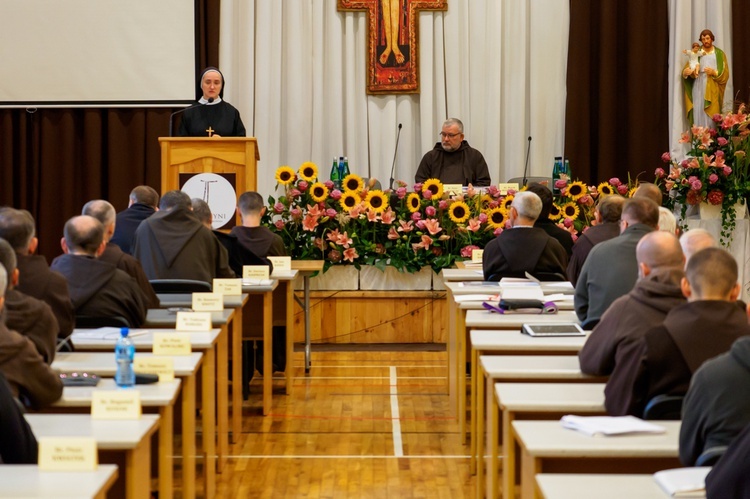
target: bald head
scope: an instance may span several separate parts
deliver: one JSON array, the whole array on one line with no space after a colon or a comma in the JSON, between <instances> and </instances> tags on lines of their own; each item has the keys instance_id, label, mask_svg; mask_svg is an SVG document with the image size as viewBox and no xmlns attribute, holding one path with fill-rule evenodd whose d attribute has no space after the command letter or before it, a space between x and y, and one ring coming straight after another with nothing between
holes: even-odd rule
<instances>
[{"instance_id":1,"label":"bald head","mask_svg":"<svg viewBox=\"0 0 750 499\"><path fill-rule=\"evenodd\" d=\"M690 301L697 300L714 300L735 301L739 295L740 287L738 280L738 266L734 258L727 251L720 248L706 248L695 253L690 259L686 266L686 282L683 282L683 292Z\"/></svg>"},{"instance_id":2,"label":"bald head","mask_svg":"<svg viewBox=\"0 0 750 499\"><path fill-rule=\"evenodd\" d=\"M660 231L668 232L676 235L677 228L677 224L676 219L673 213L669 209L659 206L659 219L658 226Z\"/></svg>"},{"instance_id":3,"label":"bald head","mask_svg":"<svg viewBox=\"0 0 750 499\"><path fill-rule=\"evenodd\" d=\"M67 221L64 228L64 237L61 243L64 251L67 253L88 255L89 256L97 256L103 248L104 236L104 227L96 218L86 215L82 215L71 218Z\"/></svg>"},{"instance_id":4,"label":"bald head","mask_svg":"<svg viewBox=\"0 0 750 499\"><path fill-rule=\"evenodd\" d=\"M647 182L643 182L645 183L640 183L633 196L633 198L645 198L650 199L655 202L657 206L661 206L663 202L663 198L661 190L656 184Z\"/></svg>"},{"instance_id":5,"label":"bald head","mask_svg":"<svg viewBox=\"0 0 750 499\"><path fill-rule=\"evenodd\" d=\"M684 265L684 258L681 247L677 238L673 233L659 231L655 231L647 234L641 238L636 248L636 256L640 271L643 276L659 270L682 269Z\"/></svg>"},{"instance_id":6,"label":"bald head","mask_svg":"<svg viewBox=\"0 0 750 499\"><path fill-rule=\"evenodd\" d=\"M689 261L692 255L703 249L713 247L717 247L717 241L708 231L702 228L694 228L682 234L680 238L680 242L684 254L687 261Z\"/></svg>"}]
</instances>

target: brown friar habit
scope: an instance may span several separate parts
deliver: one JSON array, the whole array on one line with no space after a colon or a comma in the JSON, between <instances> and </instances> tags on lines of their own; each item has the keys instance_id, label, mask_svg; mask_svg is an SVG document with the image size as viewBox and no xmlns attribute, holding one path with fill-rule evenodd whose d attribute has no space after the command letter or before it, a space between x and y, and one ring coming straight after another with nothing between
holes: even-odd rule
<instances>
[{"instance_id":1,"label":"brown friar habit","mask_svg":"<svg viewBox=\"0 0 750 499\"><path fill-rule=\"evenodd\" d=\"M564 249L557 240L549 236L544 230L534 227L516 227L504 231L486 245L483 255L483 271L485 280L499 280L503 277L525 277L526 272L535 275L542 273L555 273L564 276L567 262L567 255Z\"/></svg>"},{"instance_id":2,"label":"brown friar habit","mask_svg":"<svg viewBox=\"0 0 750 499\"><path fill-rule=\"evenodd\" d=\"M159 308L160 302L138 260L123 251L115 244L109 242L104 251L98 258L101 261L107 262L112 264L117 268L123 271L133 277L147 299L147 304L148 308Z\"/></svg>"},{"instance_id":3,"label":"brown friar habit","mask_svg":"<svg viewBox=\"0 0 750 499\"><path fill-rule=\"evenodd\" d=\"M58 273L51 270L44 257L39 255L17 255L17 265L20 275L17 290L29 296L42 300L50 306L57 320L59 328L58 337L62 339L66 338L72 333L74 326L74 313L66 279Z\"/></svg>"},{"instance_id":4,"label":"brown friar habit","mask_svg":"<svg viewBox=\"0 0 750 499\"><path fill-rule=\"evenodd\" d=\"M149 279L189 279L212 283L214 278L235 277L234 272L229 268L227 255L220 243L211 230L204 226L189 210L182 208L175 208L169 211L160 211L142 222L136 231L132 246L134 255L140 262Z\"/></svg>"},{"instance_id":5,"label":"brown friar habit","mask_svg":"<svg viewBox=\"0 0 750 499\"><path fill-rule=\"evenodd\" d=\"M264 226L254 227L236 226L231 231L231 235L235 236L241 245L259 257L278 256L286 256L287 252L281 237Z\"/></svg>"},{"instance_id":6,"label":"brown friar habit","mask_svg":"<svg viewBox=\"0 0 750 499\"><path fill-rule=\"evenodd\" d=\"M713 300L699 300L674 307L667 315L663 324L646 332L639 349L635 349L632 355L619 361L605 387L605 407L610 415L635 415L640 417L648 401L657 395L686 395L692 375L705 361L729 350L735 340L750 333L744 303Z\"/></svg>"},{"instance_id":7,"label":"brown friar habit","mask_svg":"<svg viewBox=\"0 0 750 499\"><path fill-rule=\"evenodd\" d=\"M42 301L24 294L14 289L8 289L6 293L5 299L6 326L31 340L46 363L50 364L54 359L59 328L57 321L49 305Z\"/></svg>"},{"instance_id":8,"label":"brown friar habit","mask_svg":"<svg viewBox=\"0 0 750 499\"><path fill-rule=\"evenodd\" d=\"M140 327L145 321L147 306L146 298L133 278L109 263L98 260L93 257L81 255L65 254L53 260L52 268L61 273L68 279L72 301L77 315L81 316L102 317L120 316L127 320L131 328Z\"/></svg>"}]
</instances>

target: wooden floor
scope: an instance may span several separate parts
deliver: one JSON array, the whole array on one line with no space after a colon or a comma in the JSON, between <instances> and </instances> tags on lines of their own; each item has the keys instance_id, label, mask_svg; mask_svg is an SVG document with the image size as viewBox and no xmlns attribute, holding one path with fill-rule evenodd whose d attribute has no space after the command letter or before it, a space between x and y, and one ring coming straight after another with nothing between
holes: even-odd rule
<instances>
[{"instance_id":1,"label":"wooden floor","mask_svg":"<svg viewBox=\"0 0 750 499\"><path fill-rule=\"evenodd\" d=\"M251 399L245 403L243 432L238 443L230 448L230 458L224 471L218 476L217 497L298 498L422 498L459 498L474 495L474 479L469 473L468 449L459 442L457 424L450 414L446 390L447 352L420 352L313 352L311 373L304 376L303 353L296 353L293 360L297 377L293 395L286 396L280 383L275 391L272 415L260 416L260 382L254 379Z\"/></svg>"}]
</instances>

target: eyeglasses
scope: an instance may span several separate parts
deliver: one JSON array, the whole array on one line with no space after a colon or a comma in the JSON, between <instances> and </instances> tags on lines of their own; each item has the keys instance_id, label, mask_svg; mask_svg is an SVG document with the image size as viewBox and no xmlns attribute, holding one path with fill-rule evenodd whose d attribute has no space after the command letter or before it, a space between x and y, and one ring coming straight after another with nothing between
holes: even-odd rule
<instances>
[{"instance_id":1,"label":"eyeglasses","mask_svg":"<svg viewBox=\"0 0 750 499\"><path fill-rule=\"evenodd\" d=\"M439 135L442 138L452 138L456 136L461 135L461 132L455 133L450 133L440 132Z\"/></svg>"}]
</instances>

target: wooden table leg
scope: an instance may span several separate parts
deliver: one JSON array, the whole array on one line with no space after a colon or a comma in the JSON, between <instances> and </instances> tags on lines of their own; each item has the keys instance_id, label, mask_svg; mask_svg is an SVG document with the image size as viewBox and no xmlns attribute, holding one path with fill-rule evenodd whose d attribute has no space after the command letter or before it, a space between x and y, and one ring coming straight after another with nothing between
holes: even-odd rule
<instances>
[{"instance_id":1,"label":"wooden table leg","mask_svg":"<svg viewBox=\"0 0 750 499\"><path fill-rule=\"evenodd\" d=\"M196 414L196 380L193 374L182 379L182 497L186 499L194 499L196 495L196 422L195 418Z\"/></svg>"},{"instance_id":2,"label":"wooden table leg","mask_svg":"<svg viewBox=\"0 0 750 499\"><path fill-rule=\"evenodd\" d=\"M532 456L524 449L521 450L521 499L535 499L535 478L536 474L541 473L541 460Z\"/></svg>"},{"instance_id":3,"label":"wooden table leg","mask_svg":"<svg viewBox=\"0 0 750 499\"><path fill-rule=\"evenodd\" d=\"M476 391L476 400L472 399L472 421L474 422L472 432L472 438L475 442L475 465L478 485L483 483L484 478L485 429L485 395L488 384L481 366L478 362L475 371L477 372ZM473 355L477 361L479 355ZM471 352L476 352L473 348Z\"/></svg>"},{"instance_id":4,"label":"wooden table leg","mask_svg":"<svg viewBox=\"0 0 750 499\"><path fill-rule=\"evenodd\" d=\"M205 498L214 498L216 481L216 421L215 417L216 411L216 381L215 377L216 371L215 350L211 349L204 352L204 360L202 368L202 433L204 460L204 482Z\"/></svg>"},{"instance_id":5,"label":"wooden table leg","mask_svg":"<svg viewBox=\"0 0 750 499\"><path fill-rule=\"evenodd\" d=\"M221 472L226 462L229 449L229 394L228 371L228 342L229 328L225 324L217 341L216 368L216 388L217 404L216 411L218 422L218 448L217 471Z\"/></svg>"},{"instance_id":6,"label":"wooden table leg","mask_svg":"<svg viewBox=\"0 0 750 499\"><path fill-rule=\"evenodd\" d=\"M495 403L491 404L490 411L490 419L489 428L491 447L490 445L491 452L490 465L488 473L487 488L486 498L497 499L499 491L499 453L500 437L499 433L500 429L499 424L499 401L495 400ZM508 472L505 464L503 467L503 473Z\"/></svg>"},{"instance_id":7,"label":"wooden table leg","mask_svg":"<svg viewBox=\"0 0 750 499\"><path fill-rule=\"evenodd\" d=\"M470 467L472 474L476 473L476 447L477 449L476 435L477 425L476 412L472 406L477 403L478 379L477 373L478 355L476 350L472 348L471 353L471 387L469 404L465 404L465 411L466 409L470 410L470 454L472 458L470 462Z\"/></svg>"},{"instance_id":8,"label":"wooden table leg","mask_svg":"<svg viewBox=\"0 0 750 499\"><path fill-rule=\"evenodd\" d=\"M457 328L458 352L458 362L457 371L458 387L457 385L459 407L458 411L459 423L460 442L465 443L467 438L466 429L466 412L467 408L466 393L467 384L466 375L467 345L465 326ZM459 326L461 325L459 320Z\"/></svg>"},{"instance_id":9,"label":"wooden table leg","mask_svg":"<svg viewBox=\"0 0 750 499\"><path fill-rule=\"evenodd\" d=\"M242 430L242 407L243 401L242 394L243 390L242 373L243 358L242 353L242 335L243 313L242 307L237 307L234 312L231 330L232 370L231 384L232 402L232 407L231 444L237 443Z\"/></svg>"},{"instance_id":10,"label":"wooden table leg","mask_svg":"<svg viewBox=\"0 0 750 499\"><path fill-rule=\"evenodd\" d=\"M273 353L272 348L273 339L272 328L273 318L272 293L263 293L263 335L264 343L263 347L264 351L263 368L263 416L267 415L271 412L272 404L273 375L272 360Z\"/></svg>"},{"instance_id":11,"label":"wooden table leg","mask_svg":"<svg viewBox=\"0 0 750 499\"><path fill-rule=\"evenodd\" d=\"M293 364L294 334L293 330L294 322L294 297L292 280L282 282L285 286L285 319L286 349L286 366L285 370L286 384L286 394L291 395L293 390L294 378Z\"/></svg>"},{"instance_id":12,"label":"wooden table leg","mask_svg":"<svg viewBox=\"0 0 750 499\"><path fill-rule=\"evenodd\" d=\"M514 419L514 415L506 409L502 415L502 427L503 465L503 497L514 497L516 489L516 472L517 462L516 443L515 436L513 432L512 423Z\"/></svg>"},{"instance_id":13,"label":"wooden table leg","mask_svg":"<svg viewBox=\"0 0 750 499\"><path fill-rule=\"evenodd\" d=\"M150 445L151 436L149 435L137 446L133 449L126 452L125 465L125 478L126 498L131 499L138 499L151 496L150 486L150 460L151 456Z\"/></svg>"},{"instance_id":14,"label":"wooden table leg","mask_svg":"<svg viewBox=\"0 0 750 499\"><path fill-rule=\"evenodd\" d=\"M173 422L174 412L172 404L160 408L159 444L158 468L159 474L158 478L159 488L159 498L171 499L173 496L173 476L174 450L173 433L174 427Z\"/></svg>"}]
</instances>

